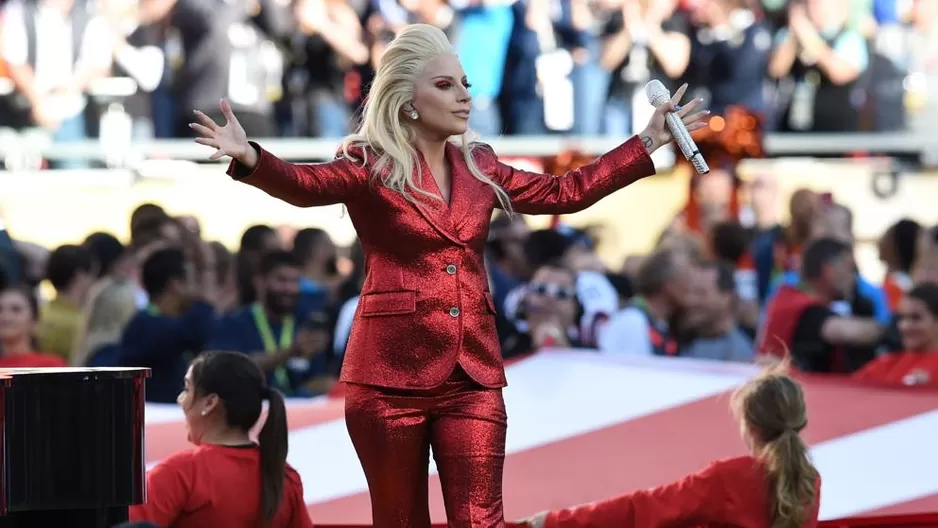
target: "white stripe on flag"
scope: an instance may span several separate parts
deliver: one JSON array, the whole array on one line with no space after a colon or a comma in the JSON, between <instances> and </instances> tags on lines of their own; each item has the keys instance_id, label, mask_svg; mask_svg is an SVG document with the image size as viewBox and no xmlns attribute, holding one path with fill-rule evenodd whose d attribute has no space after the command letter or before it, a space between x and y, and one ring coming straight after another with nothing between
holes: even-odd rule
<instances>
[{"instance_id":1,"label":"white stripe on flag","mask_svg":"<svg viewBox=\"0 0 938 528\"><path fill-rule=\"evenodd\" d=\"M938 493L938 451L935 446L938 435L938 410L925 413L818 444L811 449L812 457L821 474L822 482L820 515L822 519L834 519L858 514Z\"/></svg>"},{"instance_id":2,"label":"white stripe on flag","mask_svg":"<svg viewBox=\"0 0 938 528\"><path fill-rule=\"evenodd\" d=\"M662 369L635 367L626 369L605 359L571 361L562 354L544 354L508 367L509 386L505 391L509 422L506 450L509 454L529 449L658 412L720 393L739 385L748 375L750 369L724 372L704 372ZM367 485L342 419L291 433L289 461L303 477L306 503L318 503L366 491ZM436 472L431 458L430 471Z\"/></svg>"}]
</instances>

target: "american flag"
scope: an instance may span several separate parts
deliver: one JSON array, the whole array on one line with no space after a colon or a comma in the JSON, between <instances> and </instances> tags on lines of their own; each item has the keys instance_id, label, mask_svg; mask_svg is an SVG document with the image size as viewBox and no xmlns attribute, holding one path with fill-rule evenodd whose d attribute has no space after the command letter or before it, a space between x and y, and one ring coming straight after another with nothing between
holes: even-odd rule
<instances>
[{"instance_id":1,"label":"american flag","mask_svg":"<svg viewBox=\"0 0 938 528\"><path fill-rule=\"evenodd\" d=\"M509 419L504 485L504 499L507 519L520 519L542 510L563 507L670 482L700 469L712 460L744 454L746 450L729 410L729 394L758 370L757 366L674 358L622 358L578 350L559 350L537 354L507 366L509 384L504 393ZM809 424L802 434L822 475L821 518L826 520L860 516L938 512L938 390L862 385L844 378L799 376L808 398ZM366 481L345 428L342 397L323 397L315 400L289 401L290 452L288 461L301 475L312 518L317 525L371 523ZM149 467L173 453L188 448L181 410L173 406L147 404L146 456ZM431 458L430 510L434 522L446 522L439 484Z\"/></svg>"}]
</instances>

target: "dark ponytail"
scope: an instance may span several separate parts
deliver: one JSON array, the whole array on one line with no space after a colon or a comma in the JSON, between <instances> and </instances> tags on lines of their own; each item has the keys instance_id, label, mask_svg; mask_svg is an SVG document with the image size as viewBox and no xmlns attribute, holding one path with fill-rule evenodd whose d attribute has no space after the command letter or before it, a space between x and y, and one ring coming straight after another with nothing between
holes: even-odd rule
<instances>
[{"instance_id":1,"label":"dark ponytail","mask_svg":"<svg viewBox=\"0 0 938 528\"><path fill-rule=\"evenodd\" d=\"M250 433L260 418L264 398L269 401L268 413L258 437L260 457L261 499L261 515L258 520L261 526L269 526L280 506L284 491L285 468L288 449L288 432L286 412L283 396L277 391L267 388L265 375L251 358L241 353L229 352L208 352L200 355L191 364L192 381L198 395L216 394L223 404L227 425Z\"/></svg>"},{"instance_id":2,"label":"dark ponytail","mask_svg":"<svg viewBox=\"0 0 938 528\"><path fill-rule=\"evenodd\" d=\"M271 521L278 509L283 496L286 460L288 451L288 430L286 412L283 396L280 392L274 389L267 389L267 397L269 404L267 416L259 435L260 463L262 483L262 510L267 521Z\"/></svg>"}]
</instances>

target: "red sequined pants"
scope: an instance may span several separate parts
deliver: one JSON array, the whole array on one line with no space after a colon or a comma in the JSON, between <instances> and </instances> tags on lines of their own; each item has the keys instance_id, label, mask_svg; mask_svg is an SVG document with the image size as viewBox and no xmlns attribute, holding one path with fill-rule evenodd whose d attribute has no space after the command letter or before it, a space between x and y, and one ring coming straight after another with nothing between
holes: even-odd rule
<instances>
[{"instance_id":1,"label":"red sequined pants","mask_svg":"<svg viewBox=\"0 0 938 528\"><path fill-rule=\"evenodd\" d=\"M487 389L477 384L459 368L441 387L425 390L397 390L353 384L347 385L345 405L347 427L367 479L372 506L374 528L426 528L430 526L428 499L428 465L431 445L439 474L448 523L452 528L493 528L505 526L502 499L502 481L507 420L501 389Z\"/></svg>"}]
</instances>

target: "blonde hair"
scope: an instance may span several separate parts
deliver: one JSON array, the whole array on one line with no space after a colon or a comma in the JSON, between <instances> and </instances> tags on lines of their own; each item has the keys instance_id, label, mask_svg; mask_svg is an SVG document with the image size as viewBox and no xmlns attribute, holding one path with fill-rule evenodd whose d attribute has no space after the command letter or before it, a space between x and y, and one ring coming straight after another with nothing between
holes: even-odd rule
<instances>
[{"instance_id":1,"label":"blonde hair","mask_svg":"<svg viewBox=\"0 0 938 528\"><path fill-rule=\"evenodd\" d=\"M110 279L105 279L99 283L89 299L86 310L87 315L84 329L79 336L78 345L73 354L71 362L73 366L84 366L91 357L92 353L102 346L119 342L124 328L136 312L136 293L133 283L126 281L117 281Z\"/></svg>"},{"instance_id":2,"label":"blonde hair","mask_svg":"<svg viewBox=\"0 0 938 528\"><path fill-rule=\"evenodd\" d=\"M735 414L745 425L749 434L756 440L760 450L759 455L766 469L773 487L772 500L772 528L800 528L806 521L816 499L819 474L810 460L807 447L798 433L807 425L807 413L803 392L799 384L786 374L790 364L786 360L770 368L738 389L733 395L732 406Z\"/></svg>"},{"instance_id":3,"label":"blonde hair","mask_svg":"<svg viewBox=\"0 0 938 528\"><path fill-rule=\"evenodd\" d=\"M414 128L404 119L404 107L412 102L415 90L415 80L424 70L428 62L436 57L453 53L451 45L443 31L433 25L416 24L405 27L388 46L382 57L363 109L362 123L357 133L346 137L342 143L343 156L348 160L366 162L368 148L378 155L372 169L373 176L380 179L384 186L403 195L408 201L415 202L415 193L442 201L442 196L435 195L420 188L416 183L421 177L421 168L414 142L416 137ZM511 211L510 200L503 189L479 169L472 155L474 146L467 132L461 136L461 150L470 172L478 180L492 187L503 209ZM349 153L349 148L362 150L362 160Z\"/></svg>"}]
</instances>

